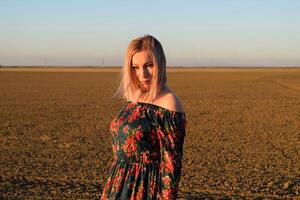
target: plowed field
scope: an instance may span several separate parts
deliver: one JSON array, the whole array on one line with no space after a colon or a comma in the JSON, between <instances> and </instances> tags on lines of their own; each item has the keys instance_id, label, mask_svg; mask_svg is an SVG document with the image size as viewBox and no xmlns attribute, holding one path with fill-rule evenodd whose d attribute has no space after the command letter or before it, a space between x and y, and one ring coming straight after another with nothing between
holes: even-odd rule
<instances>
[{"instance_id":1,"label":"plowed field","mask_svg":"<svg viewBox=\"0 0 300 200\"><path fill-rule=\"evenodd\" d=\"M168 69L168 85L180 97L187 116L187 123L182 174L179 189L179 199L223 198L236 199L244 198L248 199L257 198L273 199L290 198L299 198L300 192L300 68L280 69L205 68L201 69L190 69ZM110 142L109 123L126 102L112 98L120 79L119 69L8 69L2 68L0 74L0 199L99 199L109 170L112 153Z\"/></svg>"}]
</instances>

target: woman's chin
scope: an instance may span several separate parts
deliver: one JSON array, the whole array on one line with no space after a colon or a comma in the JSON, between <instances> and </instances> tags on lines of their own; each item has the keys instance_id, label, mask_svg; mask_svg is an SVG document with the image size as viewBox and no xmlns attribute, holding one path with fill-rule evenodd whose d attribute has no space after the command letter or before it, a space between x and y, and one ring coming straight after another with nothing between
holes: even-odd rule
<instances>
[{"instance_id":1,"label":"woman's chin","mask_svg":"<svg viewBox=\"0 0 300 200\"><path fill-rule=\"evenodd\" d=\"M150 88L151 87L143 87L140 89L144 92L148 92Z\"/></svg>"}]
</instances>

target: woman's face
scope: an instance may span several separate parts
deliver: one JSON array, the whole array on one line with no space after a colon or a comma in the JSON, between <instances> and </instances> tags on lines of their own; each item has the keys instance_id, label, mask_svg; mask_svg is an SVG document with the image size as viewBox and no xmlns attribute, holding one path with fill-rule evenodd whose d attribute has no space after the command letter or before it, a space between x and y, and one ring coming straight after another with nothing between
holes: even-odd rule
<instances>
[{"instance_id":1,"label":"woman's face","mask_svg":"<svg viewBox=\"0 0 300 200\"><path fill-rule=\"evenodd\" d=\"M141 89L146 89L146 90L150 88L151 83L154 71L154 69L153 62L149 53L147 52L149 51L142 51L134 54L132 58L132 64L133 72L139 83L139 85L143 88Z\"/></svg>"}]
</instances>

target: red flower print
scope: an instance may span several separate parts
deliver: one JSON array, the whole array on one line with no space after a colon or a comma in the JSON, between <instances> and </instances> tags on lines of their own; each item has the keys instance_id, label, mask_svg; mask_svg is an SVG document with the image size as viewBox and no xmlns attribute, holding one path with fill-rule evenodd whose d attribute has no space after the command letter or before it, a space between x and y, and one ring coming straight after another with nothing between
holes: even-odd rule
<instances>
[{"instance_id":1,"label":"red flower print","mask_svg":"<svg viewBox=\"0 0 300 200\"><path fill-rule=\"evenodd\" d=\"M155 117L159 118L160 117L160 113L159 110L156 110L155 113Z\"/></svg>"},{"instance_id":2,"label":"red flower print","mask_svg":"<svg viewBox=\"0 0 300 200\"><path fill-rule=\"evenodd\" d=\"M171 133L171 131L169 134L168 132L168 138L170 142L171 148L174 149L175 148L176 136L175 138L174 134Z\"/></svg>"},{"instance_id":3,"label":"red flower print","mask_svg":"<svg viewBox=\"0 0 300 200\"><path fill-rule=\"evenodd\" d=\"M171 154L167 152L165 152L164 155L164 163L165 171L168 173L174 173L174 159L172 155L171 157Z\"/></svg>"},{"instance_id":4,"label":"red flower print","mask_svg":"<svg viewBox=\"0 0 300 200\"><path fill-rule=\"evenodd\" d=\"M118 149L118 146L113 144L112 147L113 152L116 153Z\"/></svg>"},{"instance_id":5,"label":"red flower print","mask_svg":"<svg viewBox=\"0 0 300 200\"><path fill-rule=\"evenodd\" d=\"M133 182L129 184L128 187L130 189L132 189L134 187L134 183Z\"/></svg>"},{"instance_id":6,"label":"red flower print","mask_svg":"<svg viewBox=\"0 0 300 200\"><path fill-rule=\"evenodd\" d=\"M145 164L149 164L150 162L149 157L149 153L150 155L149 151L145 151L147 152L143 152L142 155L142 162Z\"/></svg>"},{"instance_id":7,"label":"red flower print","mask_svg":"<svg viewBox=\"0 0 300 200\"><path fill-rule=\"evenodd\" d=\"M126 134L128 134L128 125L127 125L123 128L123 132Z\"/></svg>"},{"instance_id":8,"label":"red flower print","mask_svg":"<svg viewBox=\"0 0 300 200\"><path fill-rule=\"evenodd\" d=\"M171 178L168 176L164 176L162 179L165 186L169 185L171 181Z\"/></svg>"},{"instance_id":9,"label":"red flower print","mask_svg":"<svg viewBox=\"0 0 300 200\"><path fill-rule=\"evenodd\" d=\"M129 103L126 108L125 111L126 111L133 107L134 104L133 103Z\"/></svg>"},{"instance_id":10,"label":"red flower print","mask_svg":"<svg viewBox=\"0 0 300 200\"><path fill-rule=\"evenodd\" d=\"M151 141L150 139L150 141L153 146L157 144L158 140L157 131L153 129L150 134Z\"/></svg>"},{"instance_id":11,"label":"red flower print","mask_svg":"<svg viewBox=\"0 0 300 200\"><path fill-rule=\"evenodd\" d=\"M133 153L137 151L137 146L136 142L134 138L134 136L129 136L131 137L127 138L123 147L124 147L124 151L127 152L128 157L130 157L134 154Z\"/></svg>"},{"instance_id":12,"label":"red flower print","mask_svg":"<svg viewBox=\"0 0 300 200\"><path fill-rule=\"evenodd\" d=\"M117 124L115 120L113 120L110 125L110 130L112 133L114 137L116 132L117 134L118 130L118 127L119 129L118 122Z\"/></svg>"},{"instance_id":13,"label":"red flower print","mask_svg":"<svg viewBox=\"0 0 300 200\"><path fill-rule=\"evenodd\" d=\"M136 199L137 199L140 200L138 199L143 199L144 187L144 183L143 180L140 184L140 185L137 192Z\"/></svg>"},{"instance_id":14,"label":"red flower print","mask_svg":"<svg viewBox=\"0 0 300 200\"><path fill-rule=\"evenodd\" d=\"M111 187L112 183L112 179L110 176L107 181L107 183L103 189L102 199L106 196L107 190Z\"/></svg>"},{"instance_id":15,"label":"red flower print","mask_svg":"<svg viewBox=\"0 0 300 200\"><path fill-rule=\"evenodd\" d=\"M137 130L139 131L136 131L135 136L138 142L139 141L140 141L142 137L143 133L141 130Z\"/></svg>"},{"instance_id":16,"label":"red flower print","mask_svg":"<svg viewBox=\"0 0 300 200\"><path fill-rule=\"evenodd\" d=\"M156 185L156 182L155 181L151 181L150 186L150 197L154 197Z\"/></svg>"},{"instance_id":17,"label":"red flower print","mask_svg":"<svg viewBox=\"0 0 300 200\"><path fill-rule=\"evenodd\" d=\"M121 168L117 173L116 177L114 179L113 186L113 190L117 191L122 187L123 181L125 178L125 174L124 176L125 172L125 169L123 168Z\"/></svg>"},{"instance_id":18,"label":"red flower print","mask_svg":"<svg viewBox=\"0 0 300 200\"><path fill-rule=\"evenodd\" d=\"M125 120L125 117L123 116L121 117L120 118L118 122L119 125L123 124Z\"/></svg>"},{"instance_id":19,"label":"red flower print","mask_svg":"<svg viewBox=\"0 0 300 200\"><path fill-rule=\"evenodd\" d=\"M162 193L161 199L165 200L168 199L172 199L171 195L172 193L171 194L171 190L169 187L168 189L164 189L162 192Z\"/></svg>"},{"instance_id":20,"label":"red flower print","mask_svg":"<svg viewBox=\"0 0 300 200\"><path fill-rule=\"evenodd\" d=\"M116 124L114 120L113 120L110 125L110 129L111 131L114 130L115 124Z\"/></svg>"},{"instance_id":21,"label":"red flower print","mask_svg":"<svg viewBox=\"0 0 300 200\"><path fill-rule=\"evenodd\" d=\"M136 120L141 114L142 109L141 108L139 105L135 110L134 109L130 115L128 115L128 122L130 123Z\"/></svg>"},{"instance_id":22,"label":"red flower print","mask_svg":"<svg viewBox=\"0 0 300 200\"><path fill-rule=\"evenodd\" d=\"M163 144L164 132L159 129L157 131L156 137L157 135L160 145L160 146L162 149L164 145Z\"/></svg>"}]
</instances>

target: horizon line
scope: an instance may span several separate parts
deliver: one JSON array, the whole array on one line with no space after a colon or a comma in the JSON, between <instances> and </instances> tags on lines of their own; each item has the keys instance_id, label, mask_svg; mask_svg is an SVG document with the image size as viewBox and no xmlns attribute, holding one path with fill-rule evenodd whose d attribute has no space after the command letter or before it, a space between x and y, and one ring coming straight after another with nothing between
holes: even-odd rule
<instances>
[{"instance_id":1,"label":"horizon line","mask_svg":"<svg viewBox=\"0 0 300 200\"><path fill-rule=\"evenodd\" d=\"M0 65L0 69L3 68L122 68L122 66L120 65L99 66L95 66L83 65L79 66L69 65L55 65L51 66L33 65ZM247 66L231 65L217 66L213 65L201 66L191 66L169 65L171 66L167 66L167 68L300 68L300 66L262 66L264 65L258 66L259 65L251 66L252 65Z\"/></svg>"}]
</instances>

